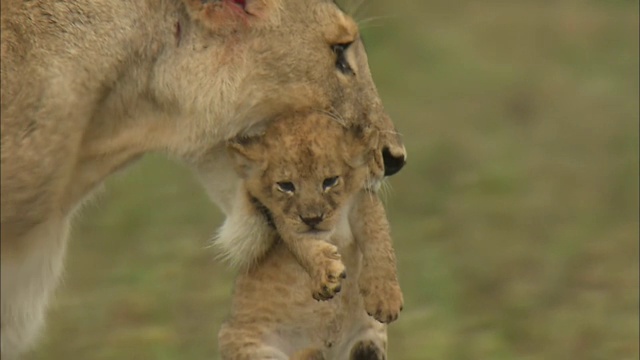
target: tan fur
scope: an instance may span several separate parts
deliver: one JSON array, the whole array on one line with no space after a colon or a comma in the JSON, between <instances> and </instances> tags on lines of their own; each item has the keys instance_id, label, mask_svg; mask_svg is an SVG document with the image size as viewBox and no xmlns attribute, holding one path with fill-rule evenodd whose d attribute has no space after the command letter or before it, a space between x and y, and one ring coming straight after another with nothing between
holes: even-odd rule
<instances>
[{"instance_id":1,"label":"tan fur","mask_svg":"<svg viewBox=\"0 0 640 360\"><path fill-rule=\"evenodd\" d=\"M238 181L219 145L240 133L252 133L276 114L309 107L359 121L393 127L383 110L370 75L365 54L354 23L329 0L247 0L246 10L229 0L113 0L35 1L1 0L1 6L1 243L2 274L1 351L3 360L12 360L29 347L41 326L47 302L61 272L66 241L66 230L71 214L108 176L150 152L164 152L190 165L202 177L214 201L233 218L233 194ZM357 75L347 77L336 69L332 44L355 41L346 54ZM397 156L404 156L400 140L390 136L387 141ZM229 250L231 256L251 256L251 252Z\"/></svg>"},{"instance_id":2,"label":"tan fur","mask_svg":"<svg viewBox=\"0 0 640 360\"><path fill-rule=\"evenodd\" d=\"M376 359L385 359L386 350L386 323L396 319L402 307L402 296L396 274L396 265L384 209L377 196L366 191L367 179L373 174L379 174L378 131L358 126L345 126L324 115L309 113L276 119L262 136L230 142L230 148L238 172L244 180L242 188L248 219L261 216L272 222L272 245L263 258L237 277L233 298L232 315L219 332L219 344L223 359L356 359L353 354L360 351L376 354Z\"/></svg>"}]
</instances>

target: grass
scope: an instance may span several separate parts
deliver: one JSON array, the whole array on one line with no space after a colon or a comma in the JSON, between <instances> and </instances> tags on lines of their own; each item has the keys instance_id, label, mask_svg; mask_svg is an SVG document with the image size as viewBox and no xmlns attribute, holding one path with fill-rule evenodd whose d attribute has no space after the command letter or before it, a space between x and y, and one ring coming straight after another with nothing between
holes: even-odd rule
<instances>
[{"instance_id":1,"label":"grass","mask_svg":"<svg viewBox=\"0 0 640 360\"><path fill-rule=\"evenodd\" d=\"M639 354L638 113L638 1L444 1L369 1L364 7L366 15L386 15L364 29L372 70L384 103L403 135L409 154L408 167L390 181L392 189L386 196L406 303L401 319L390 326L390 358L406 360L447 359L637 359ZM233 274L216 261L206 242L223 218L185 168L152 155L123 175L109 181L105 195L88 207L76 223L68 257L66 278L50 311L49 324L40 346L28 359L216 359L216 332L227 313Z\"/></svg>"}]
</instances>

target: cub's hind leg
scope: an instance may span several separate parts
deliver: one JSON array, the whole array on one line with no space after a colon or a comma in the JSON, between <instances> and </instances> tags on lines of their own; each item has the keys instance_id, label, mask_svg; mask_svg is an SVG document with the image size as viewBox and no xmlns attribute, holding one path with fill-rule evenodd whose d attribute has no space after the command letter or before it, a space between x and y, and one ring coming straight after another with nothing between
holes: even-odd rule
<instances>
[{"instance_id":1,"label":"cub's hind leg","mask_svg":"<svg viewBox=\"0 0 640 360\"><path fill-rule=\"evenodd\" d=\"M242 325L224 323L220 329L218 336L219 349L222 360L289 360L289 356L284 352L273 345L267 343L265 333L257 329L251 329L252 324Z\"/></svg>"},{"instance_id":2,"label":"cub's hind leg","mask_svg":"<svg viewBox=\"0 0 640 360\"><path fill-rule=\"evenodd\" d=\"M288 359L293 360L327 360L324 355L322 351L322 350L314 348L310 348L295 353Z\"/></svg>"},{"instance_id":3,"label":"cub's hind leg","mask_svg":"<svg viewBox=\"0 0 640 360\"><path fill-rule=\"evenodd\" d=\"M61 219L56 219L41 224L20 238L20 242L14 242L15 246L3 242L1 258L1 281L0 356L3 360L14 360L33 346L44 325L47 306L50 298L57 284L62 271L68 233L68 221Z\"/></svg>"},{"instance_id":4,"label":"cub's hind leg","mask_svg":"<svg viewBox=\"0 0 640 360\"><path fill-rule=\"evenodd\" d=\"M349 360L386 360L385 352L375 341L371 340L362 340L358 341L352 349L350 355Z\"/></svg>"},{"instance_id":5,"label":"cub's hind leg","mask_svg":"<svg viewBox=\"0 0 640 360\"><path fill-rule=\"evenodd\" d=\"M338 343L332 358L338 359L361 360L385 360L387 351L387 326L366 315L362 309L358 309L359 316L352 318L351 328L340 343Z\"/></svg>"}]
</instances>

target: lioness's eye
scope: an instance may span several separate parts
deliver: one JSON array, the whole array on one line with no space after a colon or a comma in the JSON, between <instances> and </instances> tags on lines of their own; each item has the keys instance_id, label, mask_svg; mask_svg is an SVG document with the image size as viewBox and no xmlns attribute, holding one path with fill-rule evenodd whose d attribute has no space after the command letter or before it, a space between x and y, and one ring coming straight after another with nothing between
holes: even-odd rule
<instances>
[{"instance_id":1,"label":"lioness's eye","mask_svg":"<svg viewBox=\"0 0 640 360\"><path fill-rule=\"evenodd\" d=\"M333 177L327 178L323 181L323 184L322 185L324 190L326 190L333 187L337 185L339 177L337 176Z\"/></svg>"},{"instance_id":2,"label":"lioness's eye","mask_svg":"<svg viewBox=\"0 0 640 360\"><path fill-rule=\"evenodd\" d=\"M279 191L286 193L292 193L295 191L295 187L293 183L289 182L277 182L276 184Z\"/></svg>"},{"instance_id":3,"label":"lioness's eye","mask_svg":"<svg viewBox=\"0 0 640 360\"><path fill-rule=\"evenodd\" d=\"M332 45L331 48L336 56L336 68L344 74L351 75L355 74L348 62L345 55L345 52L352 43L347 43L345 44L340 44Z\"/></svg>"}]
</instances>

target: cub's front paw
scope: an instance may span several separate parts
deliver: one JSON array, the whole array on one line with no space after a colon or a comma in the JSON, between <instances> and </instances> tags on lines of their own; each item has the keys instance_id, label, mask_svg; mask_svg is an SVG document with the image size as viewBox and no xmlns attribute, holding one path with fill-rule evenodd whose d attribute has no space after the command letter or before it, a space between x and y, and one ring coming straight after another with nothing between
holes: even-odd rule
<instances>
[{"instance_id":1,"label":"cub's front paw","mask_svg":"<svg viewBox=\"0 0 640 360\"><path fill-rule=\"evenodd\" d=\"M362 294L365 309L368 315L372 316L378 321L382 323L389 323L396 320L403 308L403 296L397 280L384 280L370 272L364 272L368 269L363 269L359 282L360 293Z\"/></svg>"},{"instance_id":2,"label":"cub's front paw","mask_svg":"<svg viewBox=\"0 0 640 360\"><path fill-rule=\"evenodd\" d=\"M314 272L312 275L313 298L317 300L328 300L334 297L341 289L341 281L346 278L346 269L335 246L327 244L327 247L320 252L318 257L315 261Z\"/></svg>"}]
</instances>

